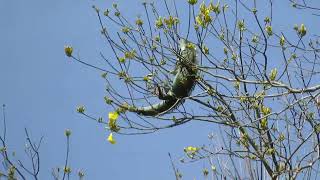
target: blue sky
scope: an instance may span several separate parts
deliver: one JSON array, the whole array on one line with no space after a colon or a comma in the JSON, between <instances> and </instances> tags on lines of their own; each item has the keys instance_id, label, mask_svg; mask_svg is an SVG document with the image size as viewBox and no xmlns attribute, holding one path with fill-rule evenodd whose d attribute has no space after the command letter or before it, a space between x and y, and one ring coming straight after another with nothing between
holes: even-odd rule
<instances>
[{"instance_id":1,"label":"blue sky","mask_svg":"<svg viewBox=\"0 0 320 180\"><path fill-rule=\"evenodd\" d=\"M40 179L49 179L52 167L63 167L65 152L65 143L64 130L68 128L72 130L70 165L73 170L83 169L88 179L173 179L173 173L168 155L169 151L177 162L183 152L183 148L189 145L202 145L208 142L207 135L214 130L213 124L191 123L172 129L163 130L154 134L135 136L116 136L118 143L114 145L109 144L106 139L109 134L104 128L78 114L75 110L78 105L85 104L89 112L107 117L108 109L103 101L105 84L97 71L73 62L65 56L63 49L65 44L71 44L74 48L74 53L78 54L85 59L99 63L99 51L110 52L102 40L96 15L91 6L95 4L102 8L111 7L112 1L93 1L57 0L53 1L35 0L30 1L20 0L0 1L0 104L7 104L8 151L16 151L16 158L26 160L22 150L25 144L24 128L27 127L35 141L44 135L44 140L40 150L41 156L41 170ZM278 4L275 11L280 18L274 23L285 31L293 27L280 24L285 20L288 25L304 23L312 27L311 21L305 21L304 16L297 16L294 21L289 17L289 9L280 9L282 5ZM178 166L186 178L201 177L201 169L207 165L204 161L192 164ZM137 16L142 8L139 1L119 1L119 7L126 10L127 15ZM276 11L278 7L281 11Z\"/></svg>"},{"instance_id":2,"label":"blue sky","mask_svg":"<svg viewBox=\"0 0 320 180\"><path fill-rule=\"evenodd\" d=\"M80 104L85 104L90 113L96 113L107 117L108 110L103 101L105 84L98 72L73 62L65 56L63 48L67 44L73 44L76 53L80 53L86 59L95 59L99 62L99 52L104 49L96 15L91 6L98 3L104 7L111 7L112 2L105 2L64 0L50 1L35 0L31 1L18 0L0 1L0 37L1 41L0 68L1 87L0 92L0 104L7 104L8 147L9 151L16 151L17 159L26 160L23 153L23 149L25 144L24 127L28 128L35 141L44 135L44 140L40 150L41 156L41 179L46 179L51 173L51 168L63 166L65 154L65 141L64 132L66 128L72 129L70 165L74 171L78 169L83 169L88 179L103 179L107 178L118 179L169 179L173 177L173 172L170 166L169 152L177 159L183 152L184 147L193 143L205 143L207 134L211 131L199 124L189 124L182 127L163 131L151 135L133 136L116 136L118 143L114 145L109 144L106 139L108 134L104 128L76 113L75 109ZM142 9L139 1L127 1L126 5L134 15L138 14L138 8ZM201 173L201 166L198 171L195 169L192 174ZM124 5L123 1L119 6Z\"/></svg>"}]
</instances>

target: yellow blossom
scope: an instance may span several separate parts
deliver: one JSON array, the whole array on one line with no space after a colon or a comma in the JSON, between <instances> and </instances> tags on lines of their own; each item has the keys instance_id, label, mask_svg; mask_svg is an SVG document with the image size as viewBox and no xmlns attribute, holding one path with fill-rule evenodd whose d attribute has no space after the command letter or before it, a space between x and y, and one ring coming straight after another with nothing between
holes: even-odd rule
<instances>
[{"instance_id":1,"label":"yellow blossom","mask_svg":"<svg viewBox=\"0 0 320 180\"><path fill-rule=\"evenodd\" d=\"M276 79L277 73L278 73L277 68L273 68L275 69L272 69L269 75L270 80L273 81Z\"/></svg>"},{"instance_id":2,"label":"yellow blossom","mask_svg":"<svg viewBox=\"0 0 320 180\"><path fill-rule=\"evenodd\" d=\"M307 30L304 24L301 24L300 28L298 30L298 34L302 37L306 35L307 31Z\"/></svg>"},{"instance_id":3,"label":"yellow blossom","mask_svg":"<svg viewBox=\"0 0 320 180\"><path fill-rule=\"evenodd\" d=\"M124 57L127 59L134 59L136 54L136 51L134 50L130 51L128 51L124 53Z\"/></svg>"},{"instance_id":4,"label":"yellow blossom","mask_svg":"<svg viewBox=\"0 0 320 180\"><path fill-rule=\"evenodd\" d=\"M65 134L68 138L71 134L71 130L70 129L67 129L65 130Z\"/></svg>"},{"instance_id":5,"label":"yellow blossom","mask_svg":"<svg viewBox=\"0 0 320 180\"><path fill-rule=\"evenodd\" d=\"M179 19L177 17L169 16L168 18L164 18L164 22L169 29L173 27L173 26L178 24L179 23Z\"/></svg>"},{"instance_id":6,"label":"yellow blossom","mask_svg":"<svg viewBox=\"0 0 320 180\"><path fill-rule=\"evenodd\" d=\"M208 176L209 172L208 169L204 168L206 169L203 169L203 174L204 176Z\"/></svg>"},{"instance_id":7,"label":"yellow blossom","mask_svg":"<svg viewBox=\"0 0 320 180\"><path fill-rule=\"evenodd\" d=\"M151 80L151 77L147 76L145 76L144 75L143 80L147 82Z\"/></svg>"},{"instance_id":8,"label":"yellow blossom","mask_svg":"<svg viewBox=\"0 0 320 180\"><path fill-rule=\"evenodd\" d=\"M269 25L268 24L265 28L266 31L269 36L272 36L273 35L272 26Z\"/></svg>"},{"instance_id":9,"label":"yellow blossom","mask_svg":"<svg viewBox=\"0 0 320 180\"><path fill-rule=\"evenodd\" d=\"M199 15L197 16L196 17L196 21L197 25L204 26L204 24L200 15Z\"/></svg>"},{"instance_id":10,"label":"yellow blossom","mask_svg":"<svg viewBox=\"0 0 320 180\"><path fill-rule=\"evenodd\" d=\"M122 30L122 32L126 34L130 32L130 28L128 27L124 27L120 30Z\"/></svg>"},{"instance_id":11,"label":"yellow blossom","mask_svg":"<svg viewBox=\"0 0 320 180\"><path fill-rule=\"evenodd\" d=\"M186 48L191 49L195 49L196 48L195 44L191 43L187 43L186 46Z\"/></svg>"},{"instance_id":12,"label":"yellow blossom","mask_svg":"<svg viewBox=\"0 0 320 180\"><path fill-rule=\"evenodd\" d=\"M267 118L263 118L260 123L262 129L267 129L268 125L268 121Z\"/></svg>"},{"instance_id":13,"label":"yellow blossom","mask_svg":"<svg viewBox=\"0 0 320 180\"><path fill-rule=\"evenodd\" d=\"M142 26L143 24L143 20L139 18L136 20L136 24L139 26Z\"/></svg>"},{"instance_id":14,"label":"yellow blossom","mask_svg":"<svg viewBox=\"0 0 320 180\"><path fill-rule=\"evenodd\" d=\"M107 139L111 144L115 144L116 142L114 138L113 139L113 135L114 134L110 133Z\"/></svg>"},{"instance_id":15,"label":"yellow blossom","mask_svg":"<svg viewBox=\"0 0 320 180\"><path fill-rule=\"evenodd\" d=\"M271 148L267 149L266 153L267 155L271 155L275 153L275 149L274 148Z\"/></svg>"},{"instance_id":16,"label":"yellow blossom","mask_svg":"<svg viewBox=\"0 0 320 180\"><path fill-rule=\"evenodd\" d=\"M217 14L221 13L220 12L220 3L219 2L215 5L211 2L210 1L209 8L209 9Z\"/></svg>"},{"instance_id":17,"label":"yellow blossom","mask_svg":"<svg viewBox=\"0 0 320 180\"><path fill-rule=\"evenodd\" d=\"M212 165L211 168L212 171L216 171L216 166Z\"/></svg>"},{"instance_id":18,"label":"yellow blossom","mask_svg":"<svg viewBox=\"0 0 320 180\"><path fill-rule=\"evenodd\" d=\"M106 103L106 104L110 104L114 101L112 99L106 96L105 95L104 99Z\"/></svg>"},{"instance_id":19,"label":"yellow blossom","mask_svg":"<svg viewBox=\"0 0 320 180\"><path fill-rule=\"evenodd\" d=\"M262 112L264 116L265 116L271 113L271 109L269 107L263 106L262 105L261 110Z\"/></svg>"},{"instance_id":20,"label":"yellow blossom","mask_svg":"<svg viewBox=\"0 0 320 180\"><path fill-rule=\"evenodd\" d=\"M285 135L282 133L280 134L278 139L280 140L278 141L284 141L285 139Z\"/></svg>"},{"instance_id":21,"label":"yellow blossom","mask_svg":"<svg viewBox=\"0 0 320 180\"><path fill-rule=\"evenodd\" d=\"M200 6L200 11L201 13L205 13L206 9L206 6L204 2L202 2Z\"/></svg>"},{"instance_id":22,"label":"yellow blossom","mask_svg":"<svg viewBox=\"0 0 320 180\"><path fill-rule=\"evenodd\" d=\"M77 112L83 114L85 111L85 107L83 106L78 106L77 108Z\"/></svg>"},{"instance_id":23,"label":"yellow blossom","mask_svg":"<svg viewBox=\"0 0 320 180\"><path fill-rule=\"evenodd\" d=\"M196 17L196 24L203 27L204 28L206 28L212 21L212 16L211 18L210 14L212 11L212 6L208 5L210 6L207 7L204 2L200 5L200 11L198 15Z\"/></svg>"},{"instance_id":24,"label":"yellow blossom","mask_svg":"<svg viewBox=\"0 0 320 180\"><path fill-rule=\"evenodd\" d=\"M117 126L116 122L119 116L119 113L117 112L109 112L109 120L108 125L111 131L117 132L121 129Z\"/></svg>"},{"instance_id":25,"label":"yellow blossom","mask_svg":"<svg viewBox=\"0 0 320 180\"><path fill-rule=\"evenodd\" d=\"M280 45L283 47L285 43L285 37L282 35L280 39Z\"/></svg>"},{"instance_id":26,"label":"yellow blossom","mask_svg":"<svg viewBox=\"0 0 320 180\"><path fill-rule=\"evenodd\" d=\"M125 63L126 58L124 57L119 57L118 59L120 63Z\"/></svg>"},{"instance_id":27,"label":"yellow blossom","mask_svg":"<svg viewBox=\"0 0 320 180\"><path fill-rule=\"evenodd\" d=\"M108 116L109 118L109 120L113 120L114 121L118 118L119 114L116 112L110 112Z\"/></svg>"},{"instance_id":28,"label":"yellow blossom","mask_svg":"<svg viewBox=\"0 0 320 180\"><path fill-rule=\"evenodd\" d=\"M199 148L191 146L189 146L185 148L184 151L188 153L188 152L191 153L196 153L199 149Z\"/></svg>"},{"instance_id":29,"label":"yellow blossom","mask_svg":"<svg viewBox=\"0 0 320 180\"><path fill-rule=\"evenodd\" d=\"M202 49L203 49L203 53L205 54L209 54L209 48L208 47L204 45Z\"/></svg>"},{"instance_id":30,"label":"yellow blossom","mask_svg":"<svg viewBox=\"0 0 320 180\"><path fill-rule=\"evenodd\" d=\"M68 57L70 57L72 56L73 48L71 46L66 46L64 47L65 53Z\"/></svg>"},{"instance_id":31,"label":"yellow blossom","mask_svg":"<svg viewBox=\"0 0 320 180\"><path fill-rule=\"evenodd\" d=\"M244 20L240 20L242 21L238 21L238 29L241 31L245 31L246 27L245 29L245 25Z\"/></svg>"},{"instance_id":32,"label":"yellow blossom","mask_svg":"<svg viewBox=\"0 0 320 180\"><path fill-rule=\"evenodd\" d=\"M104 16L109 16L109 11L110 13L109 9L106 9L104 12Z\"/></svg>"},{"instance_id":33,"label":"yellow blossom","mask_svg":"<svg viewBox=\"0 0 320 180\"><path fill-rule=\"evenodd\" d=\"M188 3L192 5L195 5L197 2L197 0L188 0Z\"/></svg>"},{"instance_id":34,"label":"yellow blossom","mask_svg":"<svg viewBox=\"0 0 320 180\"><path fill-rule=\"evenodd\" d=\"M156 20L155 24L157 28L162 28L164 26L162 17L160 17Z\"/></svg>"},{"instance_id":35,"label":"yellow blossom","mask_svg":"<svg viewBox=\"0 0 320 180\"><path fill-rule=\"evenodd\" d=\"M259 41L259 39L257 35L255 35L253 36L251 41L254 43L258 43Z\"/></svg>"},{"instance_id":36,"label":"yellow blossom","mask_svg":"<svg viewBox=\"0 0 320 180\"><path fill-rule=\"evenodd\" d=\"M64 171L66 174L70 174L71 172L71 168L67 166L65 168L64 166Z\"/></svg>"}]
</instances>

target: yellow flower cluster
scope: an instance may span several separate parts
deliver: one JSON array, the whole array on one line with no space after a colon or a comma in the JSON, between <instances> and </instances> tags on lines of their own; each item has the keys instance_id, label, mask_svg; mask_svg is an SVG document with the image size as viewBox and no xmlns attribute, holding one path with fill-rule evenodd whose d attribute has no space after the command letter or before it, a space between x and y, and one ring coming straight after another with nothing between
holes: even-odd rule
<instances>
[{"instance_id":1,"label":"yellow flower cluster","mask_svg":"<svg viewBox=\"0 0 320 180\"><path fill-rule=\"evenodd\" d=\"M192 43L187 43L186 46L186 48L191 49L196 49L196 45Z\"/></svg>"},{"instance_id":2,"label":"yellow flower cluster","mask_svg":"<svg viewBox=\"0 0 320 180\"><path fill-rule=\"evenodd\" d=\"M268 36L272 36L273 34L272 26L268 25L265 27L265 31L266 31Z\"/></svg>"},{"instance_id":3,"label":"yellow flower cluster","mask_svg":"<svg viewBox=\"0 0 320 180\"><path fill-rule=\"evenodd\" d=\"M120 63L125 63L126 58L124 57L119 57L118 60Z\"/></svg>"},{"instance_id":4,"label":"yellow flower cluster","mask_svg":"<svg viewBox=\"0 0 320 180\"><path fill-rule=\"evenodd\" d=\"M179 19L176 17L174 17L170 15L168 18L164 18L164 22L169 29L171 29L171 28L179 23Z\"/></svg>"},{"instance_id":5,"label":"yellow flower cluster","mask_svg":"<svg viewBox=\"0 0 320 180\"><path fill-rule=\"evenodd\" d=\"M246 29L245 25L244 20L240 20L242 21L238 21L238 29L241 31L245 31Z\"/></svg>"},{"instance_id":6,"label":"yellow flower cluster","mask_svg":"<svg viewBox=\"0 0 320 180\"><path fill-rule=\"evenodd\" d=\"M170 15L170 16L166 18L164 16L164 18L160 16L156 19L155 24L156 28L160 29L165 27L165 26L169 29L173 28L175 26L179 23L179 19L176 17Z\"/></svg>"},{"instance_id":7,"label":"yellow flower cluster","mask_svg":"<svg viewBox=\"0 0 320 180\"><path fill-rule=\"evenodd\" d=\"M158 29L163 28L164 24L163 23L163 19L164 18L160 17L156 20L155 25Z\"/></svg>"},{"instance_id":8,"label":"yellow flower cluster","mask_svg":"<svg viewBox=\"0 0 320 180\"><path fill-rule=\"evenodd\" d=\"M113 135L114 134L110 133L107 139L111 144L115 144L116 142L114 138L113 139Z\"/></svg>"},{"instance_id":9,"label":"yellow flower cluster","mask_svg":"<svg viewBox=\"0 0 320 180\"><path fill-rule=\"evenodd\" d=\"M136 21L136 25L141 26L142 26L144 22L143 21L142 19L138 18Z\"/></svg>"},{"instance_id":10,"label":"yellow flower cluster","mask_svg":"<svg viewBox=\"0 0 320 180\"><path fill-rule=\"evenodd\" d=\"M277 73L278 73L277 68L273 68L275 69L272 69L269 75L269 79L272 81L274 81L276 79Z\"/></svg>"},{"instance_id":11,"label":"yellow flower cluster","mask_svg":"<svg viewBox=\"0 0 320 180\"><path fill-rule=\"evenodd\" d=\"M262 105L261 107L261 111L263 115L264 116L265 116L271 113L271 108L270 108L266 106ZM260 124L260 125L262 129L267 129L268 127L268 121L267 117L265 117L261 119Z\"/></svg>"},{"instance_id":12,"label":"yellow flower cluster","mask_svg":"<svg viewBox=\"0 0 320 180\"><path fill-rule=\"evenodd\" d=\"M148 82L152 80L152 75L149 75L149 74L143 77L144 82L145 81Z\"/></svg>"},{"instance_id":13,"label":"yellow flower cluster","mask_svg":"<svg viewBox=\"0 0 320 180\"><path fill-rule=\"evenodd\" d=\"M212 17L210 15L211 11L209 7L209 5L207 8L203 1L203 3L200 6L200 11L198 15L196 17L196 21L197 25L204 27L207 27L209 23L213 22L212 21Z\"/></svg>"},{"instance_id":14,"label":"yellow flower cluster","mask_svg":"<svg viewBox=\"0 0 320 180\"><path fill-rule=\"evenodd\" d=\"M70 129L66 129L65 132L65 136L69 137L71 134L71 130Z\"/></svg>"},{"instance_id":15,"label":"yellow flower cluster","mask_svg":"<svg viewBox=\"0 0 320 180\"><path fill-rule=\"evenodd\" d=\"M263 118L260 123L261 128L263 129L267 129L268 125L268 121L267 118Z\"/></svg>"},{"instance_id":16,"label":"yellow flower cluster","mask_svg":"<svg viewBox=\"0 0 320 180\"><path fill-rule=\"evenodd\" d=\"M117 120L119 116L119 113L117 112L109 112L108 116L109 120L108 127L109 125L110 130L114 132L118 132L120 129L116 123ZM111 144L115 144L116 142L116 141L113 137L113 133L110 133L107 139Z\"/></svg>"},{"instance_id":17,"label":"yellow flower cluster","mask_svg":"<svg viewBox=\"0 0 320 180\"><path fill-rule=\"evenodd\" d=\"M67 166L65 168L64 166L64 171L66 174L70 174L71 172L71 168Z\"/></svg>"},{"instance_id":18,"label":"yellow flower cluster","mask_svg":"<svg viewBox=\"0 0 320 180\"><path fill-rule=\"evenodd\" d=\"M209 55L209 48L207 46L203 45L202 49L203 53L207 55L208 53Z\"/></svg>"},{"instance_id":19,"label":"yellow flower cluster","mask_svg":"<svg viewBox=\"0 0 320 180\"><path fill-rule=\"evenodd\" d=\"M188 3L191 5L195 5L197 2L197 0L188 0Z\"/></svg>"},{"instance_id":20,"label":"yellow flower cluster","mask_svg":"<svg viewBox=\"0 0 320 180\"><path fill-rule=\"evenodd\" d=\"M271 113L271 109L269 107L263 106L262 105L261 110L262 112L264 116L265 116Z\"/></svg>"},{"instance_id":21,"label":"yellow flower cluster","mask_svg":"<svg viewBox=\"0 0 320 180\"><path fill-rule=\"evenodd\" d=\"M204 28L206 27L211 23L213 19L211 15L210 16L211 12L218 14L220 13L220 7L219 3L215 5L214 5L211 1L207 7L204 2L200 5L200 11L198 15L196 17L196 25Z\"/></svg>"},{"instance_id":22,"label":"yellow flower cluster","mask_svg":"<svg viewBox=\"0 0 320 180\"><path fill-rule=\"evenodd\" d=\"M118 112L110 112L108 116L109 118L108 127L109 125L110 130L114 132L118 132L120 129L117 124L118 123L116 123L119 116Z\"/></svg>"},{"instance_id":23,"label":"yellow flower cluster","mask_svg":"<svg viewBox=\"0 0 320 180\"><path fill-rule=\"evenodd\" d=\"M282 35L280 38L280 45L283 47L285 43L285 37Z\"/></svg>"},{"instance_id":24,"label":"yellow flower cluster","mask_svg":"<svg viewBox=\"0 0 320 180\"><path fill-rule=\"evenodd\" d=\"M78 106L77 108L77 112L83 114L85 111L85 107L83 106Z\"/></svg>"},{"instance_id":25,"label":"yellow flower cluster","mask_svg":"<svg viewBox=\"0 0 320 180\"><path fill-rule=\"evenodd\" d=\"M298 34L302 37L306 35L307 31L307 30L304 24L301 24L300 28L298 30Z\"/></svg>"},{"instance_id":26,"label":"yellow flower cluster","mask_svg":"<svg viewBox=\"0 0 320 180\"><path fill-rule=\"evenodd\" d=\"M195 154L200 150L200 148L191 146L187 146L189 147L184 148L184 151L189 158L194 158Z\"/></svg>"},{"instance_id":27,"label":"yellow flower cluster","mask_svg":"<svg viewBox=\"0 0 320 180\"><path fill-rule=\"evenodd\" d=\"M126 51L124 54L124 58L127 59L134 59L136 55L136 51L134 50L130 51Z\"/></svg>"},{"instance_id":28,"label":"yellow flower cluster","mask_svg":"<svg viewBox=\"0 0 320 180\"><path fill-rule=\"evenodd\" d=\"M189 146L184 149L185 151L186 153L186 151L189 152L193 152L194 153L198 151L199 149L199 148L191 146Z\"/></svg>"},{"instance_id":29,"label":"yellow flower cluster","mask_svg":"<svg viewBox=\"0 0 320 180\"><path fill-rule=\"evenodd\" d=\"M130 32L130 28L128 27L124 27L120 30L122 30L122 32L126 34Z\"/></svg>"},{"instance_id":30,"label":"yellow flower cluster","mask_svg":"<svg viewBox=\"0 0 320 180\"><path fill-rule=\"evenodd\" d=\"M248 148L249 146L249 141L248 143L249 137L247 133L241 133L240 131L240 144L244 145L243 146Z\"/></svg>"},{"instance_id":31,"label":"yellow flower cluster","mask_svg":"<svg viewBox=\"0 0 320 180\"><path fill-rule=\"evenodd\" d=\"M65 46L64 48L66 56L71 57L72 56L73 48L70 46Z\"/></svg>"}]
</instances>

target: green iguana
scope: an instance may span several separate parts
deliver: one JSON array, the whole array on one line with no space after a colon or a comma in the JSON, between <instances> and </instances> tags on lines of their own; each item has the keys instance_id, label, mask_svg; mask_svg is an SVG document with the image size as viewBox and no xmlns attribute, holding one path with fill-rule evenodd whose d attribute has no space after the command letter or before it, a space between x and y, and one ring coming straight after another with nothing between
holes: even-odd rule
<instances>
[{"instance_id":1,"label":"green iguana","mask_svg":"<svg viewBox=\"0 0 320 180\"><path fill-rule=\"evenodd\" d=\"M183 98L188 97L192 91L195 85L196 81L197 71L198 73L197 66L198 62L196 56L196 49L195 45L184 39L179 40L179 46L181 53L178 54L176 66L174 71L175 77L172 85L167 92L163 93L159 87L158 88L159 93L158 96L162 101L158 103L149 106L141 107L127 106L126 109L131 112L135 112L141 115L148 116L156 116L161 115L175 108L183 102Z\"/></svg>"}]
</instances>

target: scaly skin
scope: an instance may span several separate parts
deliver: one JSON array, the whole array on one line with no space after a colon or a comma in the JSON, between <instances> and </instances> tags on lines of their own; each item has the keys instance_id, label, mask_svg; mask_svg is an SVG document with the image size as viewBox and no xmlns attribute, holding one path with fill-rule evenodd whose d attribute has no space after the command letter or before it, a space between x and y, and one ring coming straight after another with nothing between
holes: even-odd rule
<instances>
[{"instance_id":1,"label":"scaly skin","mask_svg":"<svg viewBox=\"0 0 320 180\"><path fill-rule=\"evenodd\" d=\"M169 111L175 108L183 102L183 98L188 97L191 93L195 85L197 73L198 71L196 66L198 62L196 58L196 50L195 45L191 43L184 39L180 39L179 46L181 50L181 57L178 57L178 61L175 70L176 74L174 79L173 84L168 93L163 97L159 98L164 100L159 103L144 107L135 107L131 106L127 107L127 111L135 112L141 115L148 116L158 116L164 114Z\"/></svg>"}]
</instances>

